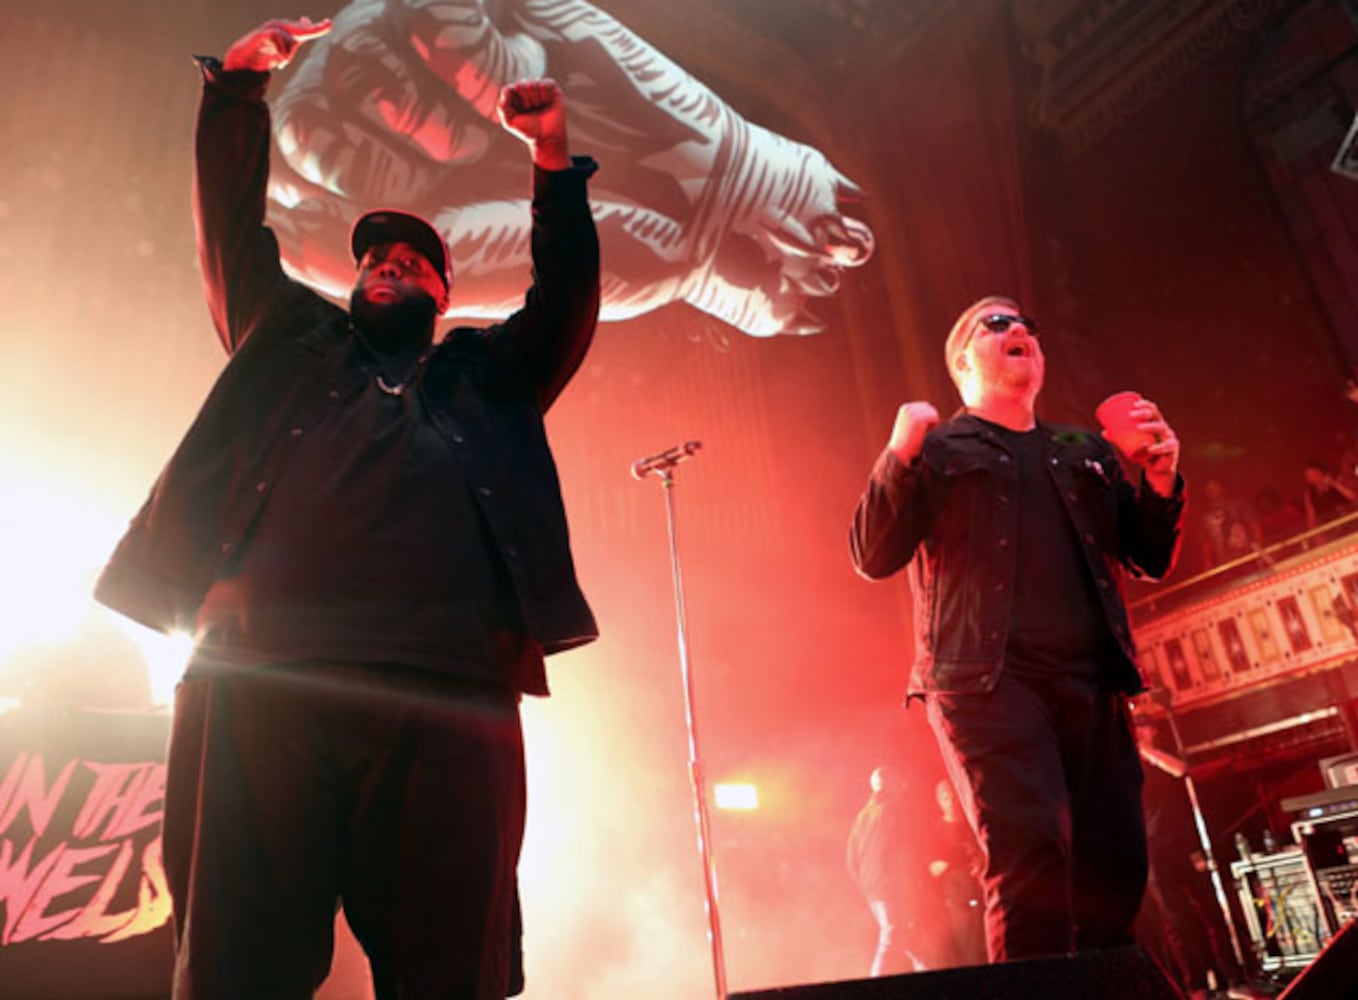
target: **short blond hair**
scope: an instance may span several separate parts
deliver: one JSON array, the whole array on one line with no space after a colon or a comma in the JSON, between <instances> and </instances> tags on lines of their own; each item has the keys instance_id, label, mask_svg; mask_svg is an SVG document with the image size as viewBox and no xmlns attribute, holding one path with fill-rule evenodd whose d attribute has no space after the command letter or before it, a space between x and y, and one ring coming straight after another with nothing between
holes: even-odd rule
<instances>
[{"instance_id":1,"label":"short blond hair","mask_svg":"<svg viewBox=\"0 0 1358 1000\"><path fill-rule=\"evenodd\" d=\"M956 385L958 380L954 364L956 357L964 351L974 333L973 326L978 317L997 307L1007 307L1017 312L1021 311L1021 307L1017 301L1011 297L996 295L989 295L977 300L963 310L954 323L945 342L945 362L950 376Z\"/></svg>"}]
</instances>

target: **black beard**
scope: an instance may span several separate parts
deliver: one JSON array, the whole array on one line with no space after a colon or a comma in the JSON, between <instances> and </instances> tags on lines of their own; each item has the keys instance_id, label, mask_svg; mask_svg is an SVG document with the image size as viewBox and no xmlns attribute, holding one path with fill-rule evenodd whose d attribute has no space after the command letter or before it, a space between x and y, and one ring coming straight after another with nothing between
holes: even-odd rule
<instances>
[{"instance_id":1,"label":"black beard","mask_svg":"<svg viewBox=\"0 0 1358 1000\"><path fill-rule=\"evenodd\" d=\"M373 346L388 351L398 351L404 349L422 349L432 342L438 309L436 300L426 292L413 292L389 303L375 303L365 297L360 288L355 288L350 297L350 315L356 325L373 339Z\"/></svg>"}]
</instances>

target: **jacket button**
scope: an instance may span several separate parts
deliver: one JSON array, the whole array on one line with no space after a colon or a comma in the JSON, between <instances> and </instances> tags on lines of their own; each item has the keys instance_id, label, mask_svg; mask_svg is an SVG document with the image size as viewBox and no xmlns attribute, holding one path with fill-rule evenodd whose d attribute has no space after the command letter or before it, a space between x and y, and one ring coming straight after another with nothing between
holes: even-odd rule
<instances>
[{"instance_id":1,"label":"jacket button","mask_svg":"<svg viewBox=\"0 0 1358 1000\"><path fill-rule=\"evenodd\" d=\"M1078 497L1077 493L1074 491L1069 491L1066 495L1068 500L1072 502L1077 501Z\"/></svg>"},{"instance_id":2,"label":"jacket button","mask_svg":"<svg viewBox=\"0 0 1358 1000\"><path fill-rule=\"evenodd\" d=\"M1110 588L1110 583L1108 579L1100 577L1098 581L1098 584L1101 589L1106 590Z\"/></svg>"},{"instance_id":3,"label":"jacket button","mask_svg":"<svg viewBox=\"0 0 1358 1000\"><path fill-rule=\"evenodd\" d=\"M451 436L451 440L457 444L462 444L465 440L464 436L460 433L453 433Z\"/></svg>"},{"instance_id":4,"label":"jacket button","mask_svg":"<svg viewBox=\"0 0 1358 1000\"><path fill-rule=\"evenodd\" d=\"M1006 505L1009 503L1009 499L1007 495L1002 494L997 497L998 502L1002 505Z\"/></svg>"},{"instance_id":5,"label":"jacket button","mask_svg":"<svg viewBox=\"0 0 1358 1000\"><path fill-rule=\"evenodd\" d=\"M331 388L327 393L328 397L333 400L337 400L340 395L339 390L335 388Z\"/></svg>"},{"instance_id":6,"label":"jacket button","mask_svg":"<svg viewBox=\"0 0 1358 1000\"><path fill-rule=\"evenodd\" d=\"M268 487L267 481L261 481L256 484L256 491L261 494L265 493Z\"/></svg>"},{"instance_id":7,"label":"jacket button","mask_svg":"<svg viewBox=\"0 0 1358 1000\"><path fill-rule=\"evenodd\" d=\"M998 459L1000 463L1005 463L1006 465L1009 461L1009 455L1000 455Z\"/></svg>"},{"instance_id":8,"label":"jacket button","mask_svg":"<svg viewBox=\"0 0 1358 1000\"><path fill-rule=\"evenodd\" d=\"M1090 532L1085 532L1083 535L1083 540L1088 544L1093 544L1095 540L1094 535Z\"/></svg>"},{"instance_id":9,"label":"jacket button","mask_svg":"<svg viewBox=\"0 0 1358 1000\"><path fill-rule=\"evenodd\" d=\"M1054 467L1058 465L1058 460L1055 456L1050 459L1050 465Z\"/></svg>"},{"instance_id":10,"label":"jacket button","mask_svg":"<svg viewBox=\"0 0 1358 1000\"><path fill-rule=\"evenodd\" d=\"M478 487L477 492L483 497L489 498L492 494L491 488L487 486Z\"/></svg>"},{"instance_id":11,"label":"jacket button","mask_svg":"<svg viewBox=\"0 0 1358 1000\"><path fill-rule=\"evenodd\" d=\"M231 542L222 542L220 546L220 550L222 554L229 554L232 548Z\"/></svg>"},{"instance_id":12,"label":"jacket button","mask_svg":"<svg viewBox=\"0 0 1358 1000\"><path fill-rule=\"evenodd\" d=\"M1008 539L1003 537L998 539L998 543L999 547L1007 547L1008 543Z\"/></svg>"},{"instance_id":13,"label":"jacket button","mask_svg":"<svg viewBox=\"0 0 1358 1000\"><path fill-rule=\"evenodd\" d=\"M290 429L290 434L293 438L297 438L303 436L304 432L302 428L298 427L294 427Z\"/></svg>"}]
</instances>

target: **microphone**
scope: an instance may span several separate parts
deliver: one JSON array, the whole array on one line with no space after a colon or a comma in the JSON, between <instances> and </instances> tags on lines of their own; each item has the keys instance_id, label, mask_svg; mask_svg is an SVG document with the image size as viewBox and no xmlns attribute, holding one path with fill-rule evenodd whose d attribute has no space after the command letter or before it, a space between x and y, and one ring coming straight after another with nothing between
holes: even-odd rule
<instances>
[{"instance_id":1,"label":"microphone","mask_svg":"<svg viewBox=\"0 0 1358 1000\"><path fill-rule=\"evenodd\" d=\"M693 440L677 445L656 454L638 459L631 465L631 473L636 480L643 480L648 474L664 472L680 462L693 456L702 446L700 441Z\"/></svg>"}]
</instances>

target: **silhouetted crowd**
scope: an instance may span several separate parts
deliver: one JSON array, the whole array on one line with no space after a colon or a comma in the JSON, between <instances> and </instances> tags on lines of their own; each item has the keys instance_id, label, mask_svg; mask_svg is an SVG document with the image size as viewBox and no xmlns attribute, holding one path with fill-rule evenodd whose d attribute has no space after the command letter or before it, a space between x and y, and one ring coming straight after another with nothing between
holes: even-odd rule
<instances>
[{"instance_id":1,"label":"silhouetted crowd","mask_svg":"<svg viewBox=\"0 0 1358 1000\"><path fill-rule=\"evenodd\" d=\"M1335 536L1358 527L1342 519L1358 510L1358 440L1351 440L1334 461L1315 456L1304 464L1298 491L1286 493L1272 486L1259 490L1250 501L1236 495L1224 478L1207 479L1198 495L1185 546L1184 575L1195 574L1253 556L1270 563L1277 554L1268 552L1271 547L1335 522ZM1299 542L1299 546L1318 543L1332 537L1329 532L1322 531Z\"/></svg>"}]
</instances>

